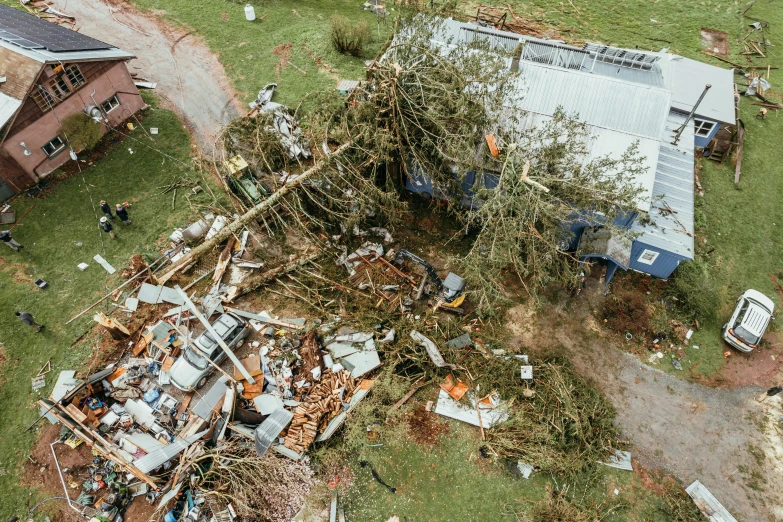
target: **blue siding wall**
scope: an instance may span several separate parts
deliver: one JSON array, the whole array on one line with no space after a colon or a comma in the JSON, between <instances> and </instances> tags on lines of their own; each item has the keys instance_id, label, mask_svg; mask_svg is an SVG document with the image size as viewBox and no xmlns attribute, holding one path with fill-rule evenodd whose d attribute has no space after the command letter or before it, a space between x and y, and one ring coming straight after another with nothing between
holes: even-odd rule
<instances>
[{"instance_id":1,"label":"blue siding wall","mask_svg":"<svg viewBox=\"0 0 783 522\"><path fill-rule=\"evenodd\" d=\"M592 214L588 211L584 211L572 217L575 221L571 222L567 227L571 232L573 236L569 244L569 249L574 250L577 248L583 229L589 226L601 226L605 221L599 216ZM631 226L639 213L632 211L628 211L617 216L613 222L614 226L620 229L627 229Z\"/></svg>"},{"instance_id":2,"label":"blue siding wall","mask_svg":"<svg viewBox=\"0 0 783 522\"><path fill-rule=\"evenodd\" d=\"M653 247L637 241L634 241L632 245L630 267L632 269L652 275L660 278L667 279L677 267L682 259L667 252ZM645 250L650 250L660 253L651 265L638 262L639 257Z\"/></svg>"},{"instance_id":3,"label":"blue siding wall","mask_svg":"<svg viewBox=\"0 0 783 522\"><path fill-rule=\"evenodd\" d=\"M708 136L694 135L694 143L696 147L706 147L721 127L721 123L716 121L712 130ZM698 117L698 119L706 121L715 121L705 118Z\"/></svg>"}]
</instances>

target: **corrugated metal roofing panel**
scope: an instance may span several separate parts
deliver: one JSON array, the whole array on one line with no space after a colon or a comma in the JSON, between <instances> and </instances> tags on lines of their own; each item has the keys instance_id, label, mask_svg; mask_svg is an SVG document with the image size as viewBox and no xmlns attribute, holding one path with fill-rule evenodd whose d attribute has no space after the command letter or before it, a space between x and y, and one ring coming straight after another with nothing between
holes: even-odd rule
<instances>
[{"instance_id":1,"label":"corrugated metal roofing panel","mask_svg":"<svg viewBox=\"0 0 783 522\"><path fill-rule=\"evenodd\" d=\"M0 128L1 128L10 121L21 105L21 101L1 93L0 94Z\"/></svg>"},{"instance_id":2,"label":"corrugated metal roofing panel","mask_svg":"<svg viewBox=\"0 0 783 522\"><path fill-rule=\"evenodd\" d=\"M513 34L507 34L493 29L475 25L466 25L460 28L458 39L459 43L469 44L477 42L488 44L491 49L496 49L508 52L513 51L521 42L520 36Z\"/></svg>"},{"instance_id":3,"label":"corrugated metal roofing panel","mask_svg":"<svg viewBox=\"0 0 783 522\"><path fill-rule=\"evenodd\" d=\"M693 142L694 134L693 121L689 122L677 146L670 144L675 130L685 122L686 116L671 110L667 119L665 133L660 142L660 148L652 193L654 199L649 212L649 217L652 223L645 226L637 223L632 228L632 232L640 234L636 240L667 252L693 260L694 252L694 190L693 185L694 161Z\"/></svg>"},{"instance_id":4,"label":"corrugated metal roofing panel","mask_svg":"<svg viewBox=\"0 0 783 522\"><path fill-rule=\"evenodd\" d=\"M658 138L643 137L599 127L590 126L587 141L589 151L588 156L584 158L584 163L606 156L617 159L629 149L633 144L638 143L638 154L643 157L643 173L637 177L637 182L642 189L637 202L637 208L642 211L648 211L654 192L653 188L656 176L656 167L658 163L660 143ZM526 130L543 127L551 118L550 116L529 112L520 119L520 132L525 132ZM609 171L606 175L613 175Z\"/></svg>"},{"instance_id":5,"label":"corrugated metal roofing panel","mask_svg":"<svg viewBox=\"0 0 783 522\"><path fill-rule=\"evenodd\" d=\"M576 71L525 62L520 62L521 77L517 80L522 99L515 108L550 116L561 106L568 114L578 114L579 120L593 126L658 140L662 134L670 101L670 93L663 89L626 82Z\"/></svg>"},{"instance_id":6,"label":"corrugated metal roofing panel","mask_svg":"<svg viewBox=\"0 0 783 522\"><path fill-rule=\"evenodd\" d=\"M674 55L669 55L669 73L666 79L668 87L672 90L672 107L683 112L689 112L693 107L707 84L712 86L707 93L696 111L697 115L734 125L736 122L734 104L734 88L733 71L713 66L705 63Z\"/></svg>"},{"instance_id":7,"label":"corrugated metal roofing panel","mask_svg":"<svg viewBox=\"0 0 783 522\"><path fill-rule=\"evenodd\" d=\"M170 460L186 449L192 444L203 436L208 430L207 430L184 439L178 438L169 444L146 455L134 461L133 465L144 474L147 474L159 466Z\"/></svg>"}]
</instances>

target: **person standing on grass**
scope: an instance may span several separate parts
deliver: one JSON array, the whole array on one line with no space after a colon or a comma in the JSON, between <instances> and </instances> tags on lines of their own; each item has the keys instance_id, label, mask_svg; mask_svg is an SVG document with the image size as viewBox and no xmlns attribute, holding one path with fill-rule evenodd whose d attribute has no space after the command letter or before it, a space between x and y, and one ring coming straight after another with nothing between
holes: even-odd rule
<instances>
[{"instance_id":1,"label":"person standing on grass","mask_svg":"<svg viewBox=\"0 0 783 522\"><path fill-rule=\"evenodd\" d=\"M109 220L113 220L114 218L110 207L105 200L101 200L100 203L100 207L103 213L107 215Z\"/></svg>"},{"instance_id":2,"label":"person standing on grass","mask_svg":"<svg viewBox=\"0 0 783 522\"><path fill-rule=\"evenodd\" d=\"M100 218L99 226L101 227L103 231L109 234L109 235L112 239L116 239L116 236L114 232L113 233L113 228L111 224L105 216Z\"/></svg>"},{"instance_id":3,"label":"person standing on grass","mask_svg":"<svg viewBox=\"0 0 783 522\"><path fill-rule=\"evenodd\" d=\"M124 224L128 225L132 223L129 217L127 212L127 208L120 204L116 204L116 208L115 211L117 216L122 220Z\"/></svg>"},{"instance_id":4,"label":"person standing on grass","mask_svg":"<svg viewBox=\"0 0 783 522\"><path fill-rule=\"evenodd\" d=\"M13 250L18 251L24 247L13 239L10 230L6 230L1 232L0 233L0 241L4 242L7 245Z\"/></svg>"},{"instance_id":5,"label":"person standing on grass","mask_svg":"<svg viewBox=\"0 0 783 522\"><path fill-rule=\"evenodd\" d=\"M36 329L36 333L41 332L44 328L44 326L36 322L31 314L27 312L21 312L18 311L14 313L21 321L31 327Z\"/></svg>"}]
</instances>

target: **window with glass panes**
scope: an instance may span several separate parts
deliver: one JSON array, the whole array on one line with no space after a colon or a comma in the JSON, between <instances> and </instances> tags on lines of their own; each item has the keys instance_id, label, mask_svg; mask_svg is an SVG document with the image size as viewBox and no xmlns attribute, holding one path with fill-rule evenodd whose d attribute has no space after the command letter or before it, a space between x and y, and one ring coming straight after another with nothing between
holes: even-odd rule
<instances>
[{"instance_id":1,"label":"window with glass panes","mask_svg":"<svg viewBox=\"0 0 783 522\"><path fill-rule=\"evenodd\" d=\"M80 71L77 65L69 65L65 67L65 73L71 85L75 88L77 88L87 82L84 77Z\"/></svg>"}]
</instances>

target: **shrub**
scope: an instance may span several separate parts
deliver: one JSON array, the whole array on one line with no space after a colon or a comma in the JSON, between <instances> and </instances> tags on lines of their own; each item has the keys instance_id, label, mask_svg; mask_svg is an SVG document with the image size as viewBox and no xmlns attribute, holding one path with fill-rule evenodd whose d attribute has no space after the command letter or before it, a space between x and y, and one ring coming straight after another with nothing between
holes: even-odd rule
<instances>
[{"instance_id":1,"label":"shrub","mask_svg":"<svg viewBox=\"0 0 783 522\"><path fill-rule=\"evenodd\" d=\"M716 319L721 300L716 286L709 273L709 267L704 261L694 260L680 265L667 285L666 294L677 299L677 308L682 312L699 321L708 321Z\"/></svg>"},{"instance_id":2,"label":"shrub","mask_svg":"<svg viewBox=\"0 0 783 522\"><path fill-rule=\"evenodd\" d=\"M335 15L331 19L331 37L334 48L340 53L355 56L359 56L363 49L364 44L369 34L369 26L367 20L355 21L343 16Z\"/></svg>"},{"instance_id":3,"label":"shrub","mask_svg":"<svg viewBox=\"0 0 783 522\"><path fill-rule=\"evenodd\" d=\"M602 315L606 322L607 326L611 329L624 334L629 332L635 336L641 336L650 330L650 312L643 291L618 285L612 294L605 299L603 304Z\"/></svg>"},{"instance_id":4,"label":"shrub","mask_svg":"<svg viewBox=\"0 0 783 522\"><path fill-rule=\"evenodd\" d=\"M102 135L101 128L101 124L93 120L83 113L76 113L67 117L63 120L59 134L65 137L75 152L88 151L95 147Z\"/></svg>"}]
</instances>

